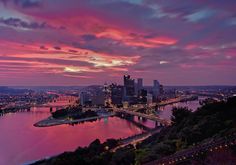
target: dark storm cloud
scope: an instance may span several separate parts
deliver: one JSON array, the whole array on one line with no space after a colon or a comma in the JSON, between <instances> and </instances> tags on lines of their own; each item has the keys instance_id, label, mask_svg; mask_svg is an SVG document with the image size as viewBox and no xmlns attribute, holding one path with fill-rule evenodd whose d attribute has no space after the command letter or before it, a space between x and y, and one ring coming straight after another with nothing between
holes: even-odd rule
<instances>
[{"instance_id":1,"label":"dark storm cloud","mask_svg":"<svg viewBox=\"0 0 236 165\"><path fill-rule=\"evenodd\" d=\"M61 50L61 47L57 46L52 47L56 50Z\"/></svg>"},{"instance_id":2,"label":"dark storm cloud","mask_svg":"<svg viewBox=\"0 0 236 165\"><path fill-rule=\"evenodd\" d=\"M96 39L96 36L94 35L88 34L84 34L86 35L82 35L81 38L85 41L91 41Z\"/></svg>"},{"instance_id":3,"label":"dark storm cloud","mask_svg":"<svg viewBox=\"0 0 236 165\"><path fill-rule=\"evenodd\" d=\"M44 50L48 50L48 48L46 48L46 47L42 45L41 47L40 45L40 49Z\"/></svg>"},{"instance_id":4,"label":"dark storm cloud","mask_svg":"<svg viewBox=\"0 0 236 165\"><path fill-rule=\"evenodd\" d=\"M69 51L68 49L68 52L73 53L78 53L78 51L70 49Z\"/></svg>"},{"instance_id":5,"label":"dark storm cloud","mask_svg":"<svg viewBox=\"0 0 236 165\"><path fill-rule=\"evenodd\" d=\"M41 29L50 28L49 24L48 26L47 23L43 22L44 23L31 22L29 23L18 18L0 18L0 24L6 25L7 26L23 28L32 29Z\"/></svg>"},{"instance_id":6,"label":"dark storm cloud","mask_svg":"<svg viewBox=\"0 0 236 165\"><path fill-rule=\"evenodd\" d=\"M135 50L131 47L124 45L122 42L113 40L112 39L103 37L101 38L91 37L94 39L86 39L86 43L84 39L84 36L83 36L77 40L81 41L79 42L74 42L70 45L76 48L81 48L91 50L97 52L116 55L118 54L124 56L132 56L137 55L138 50Z\"/></svg>"},{"instance_id":7,"label":"dark storm cloud","mask_svg":"<svg viewBox=\"0 0 236 165\"><path fill-rule=\"evenodd\" d=\"M83 61L75 60L71 60L57 59L41 58L35 57L37 58L32 58L16 57L0 56L0 61L4 62L5 60L8 61L8 60L17 61L34 62L38 62L45 63L61 65L67 65L82 66L86 66L93 67L93 65L89 63Z\"/></svg>"}]
</instances>

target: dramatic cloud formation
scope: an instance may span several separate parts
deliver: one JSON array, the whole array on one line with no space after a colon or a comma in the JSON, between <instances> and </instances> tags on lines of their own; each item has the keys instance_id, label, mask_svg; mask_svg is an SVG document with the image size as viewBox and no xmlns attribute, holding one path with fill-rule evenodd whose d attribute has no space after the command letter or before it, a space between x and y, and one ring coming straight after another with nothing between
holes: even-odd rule
<instances>
[{"instance_id":1,"label":"dramatic cloud formation","mask_svg":"<svg viewBox=\"0 0 236 165\"><path fill-rule=\"evenodd\" d=\"M236 0L209 0L203 1L195 0L191 1L175 0L71 0L1 0L0 6L0 85L73 85L102 84L106 81L113 81L120 82L123 74L131 74L134 78L143 77L146 84L151 84L153 79L159 79L161 83L171 85L194 85L223 84L236 85L236 79L235 73L236 67L236 25Z\"/></svg>"}]
</instances>

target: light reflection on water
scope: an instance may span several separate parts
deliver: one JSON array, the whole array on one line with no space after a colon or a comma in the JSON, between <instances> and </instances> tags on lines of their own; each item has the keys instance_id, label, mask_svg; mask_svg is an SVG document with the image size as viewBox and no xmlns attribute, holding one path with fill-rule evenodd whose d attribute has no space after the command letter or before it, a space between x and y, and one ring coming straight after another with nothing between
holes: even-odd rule
<instances>
[{"instance_id":1,"label":"light reflection on water","mask_svg":"<svg viewBox=\"0 0 236 165\"><path fill-rule=\"evenodd\" d=\"M172 111L173 107L188 107L186 108L193 110L191 111L196 111L199 106L200 108L199 100L204 100L205 98L206 97L201 97L197 100L185 102L180 102L164 106L165 107L160 107L159 116L164 119L170 120L172 115Z\"/></svg>"},{"instance_id":2,"label":"light reflection on water","mask_svg":"<svg viewBox=\"0 0 236 165\"><path fill-rule=\"evenodd\" d=\"M0 141L0 165L14 165L19 164L33 160L35 160L54 155L61 153L65 151L71 151L75 149L79 146L86 146L90 143L97 138L103 141L109 138L122 138L137 134L143 131L137 127L132 123L120 118L116 117L112 117L107 119L103 119L92 122L88 122L81 124L73 126L67 125L63 125L51 127L38 128L33 126L34 123L49 116L49 108L36 108L29 112L22 112L7 114L1 117L0 118L0 128L1 132Z\"/></svg>"},{"instance_id":3,"label":"light reflection on water","mask_svg":"<svg viewBox=\"0 0 236 165\"><path fill-rule=\"evenodd\" d=\"M23 112L7 114L0 117L0 129L1 133L0 138L0 165L12 165L21 164L30 161L35 160L54 155L67 151L72 151L79 146L86 146L98 137L102 142L109 138L124 138L132 135L142 133L141 129L135 126L132 122L116 117L112 117L91 122L87 122L73 126L67 125L63 125L51 127L38 128L33 126L34 123L47 117L50 115L49 108L37 108L33 107L30 112ZM173 105L168 105L162 108L162 110L159 115L163 118L170 119L172 113L171 111L174 106L190 107L188 108L195 110L200 106L198 100L185 103L177 103ZM148 120L140 120L134 116L134 120L143 124L151 128L155 128L155 122Z\"/></svg>"}]
</instances>

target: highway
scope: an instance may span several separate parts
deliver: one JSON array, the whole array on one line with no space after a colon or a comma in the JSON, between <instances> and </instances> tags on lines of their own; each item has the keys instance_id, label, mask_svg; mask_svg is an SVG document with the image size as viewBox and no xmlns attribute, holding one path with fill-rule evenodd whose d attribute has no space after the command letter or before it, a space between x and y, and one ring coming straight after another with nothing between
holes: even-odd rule
<instances>
[{"instance_id":1,"label":"highway","mask_svg":"<svg viewBox=\"0 0 236 165\"><path fill-rule=\"evenodd\" d=\"M127 138L120 140L120 145L111 150L113 152L114 152L118 149L126 146L130 144L134 145L135 147L136 145L136 144L146 139L152 135L156 133L161 132L159 131L163 128L158 128L151 131L147 132L144 132L140 134L131 136Z\"/></svg>"}]
</instances>

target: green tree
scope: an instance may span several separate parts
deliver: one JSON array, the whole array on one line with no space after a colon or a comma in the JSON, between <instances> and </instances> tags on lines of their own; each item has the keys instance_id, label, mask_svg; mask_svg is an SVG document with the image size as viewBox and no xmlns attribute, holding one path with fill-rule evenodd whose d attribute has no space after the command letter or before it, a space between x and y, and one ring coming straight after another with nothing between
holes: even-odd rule
<instances>
[{"instance_id":1,"label":"green tree","mask_svg":"<svg viewBox=\"0 0 236 165\"><path fill-rule=\"evenodd\" d=\"M178 124L179 123L184 119L188 117L191 113L191 111L185 107L178 108L174 107L176 108L173 108L172 112L172 116L171 119L174 124Z\"/></svg>"}]
</instances>

